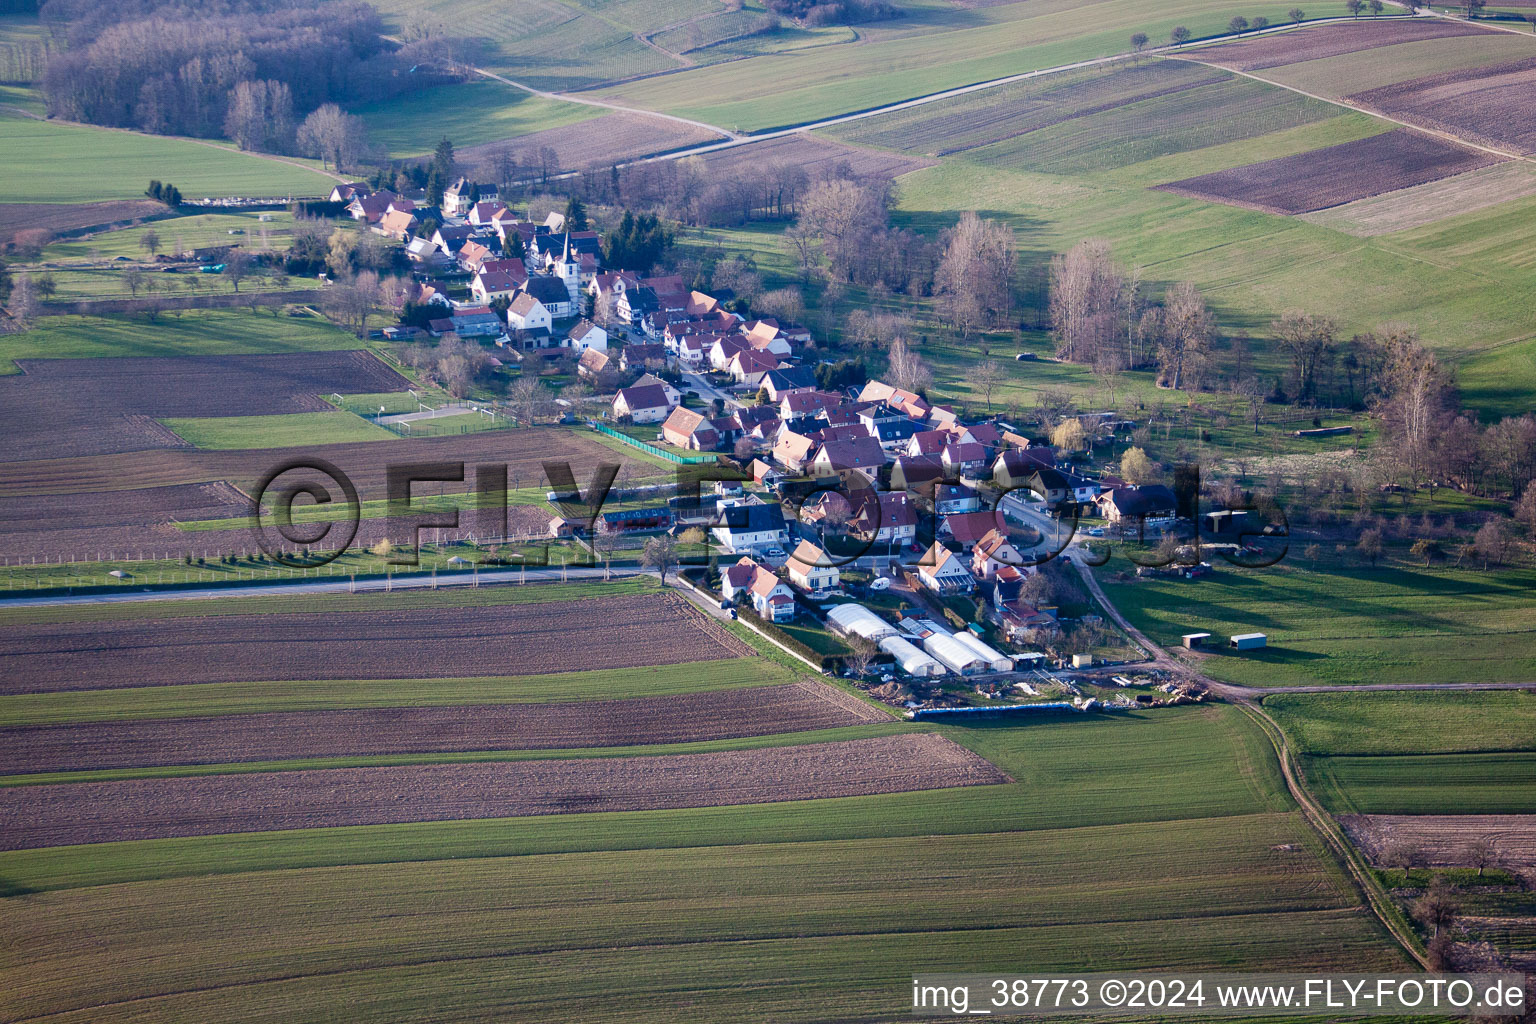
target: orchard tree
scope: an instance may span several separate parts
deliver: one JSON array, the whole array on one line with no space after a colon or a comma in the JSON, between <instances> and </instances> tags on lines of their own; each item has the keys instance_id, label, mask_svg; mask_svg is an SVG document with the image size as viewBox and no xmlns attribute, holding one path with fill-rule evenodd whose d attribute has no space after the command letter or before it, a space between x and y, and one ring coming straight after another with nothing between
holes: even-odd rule
<instances>
[{"instance_id":1,"label":"orchard tree","mask_svg":"<svg viewBox=\"0 0 1536 1024\"><path fill-rule=\"evenodd\" d=\"M1133 52L1139 53L1149 44L1149 38L1147 34L1142 32L1136 32L1131 36L1130 41Z\"/></svg>"},{"instance_id":2,"label":"orchard tree","mask_svg":"<svg viewBox=\"0 0 1536 1024\"><path fill-rule=\"evenodd\" d=\"M144 232L141 236L138 244L140 248L144 250L147 256L152 258L159 252L161 245L161 240L159 235L152 229Z\"/></svg>"},{"instance_id":3,"label":"orchard tree","mask_svg":"<svg viewBox=\"0 0 1536 1024\"><path fill-rule=\"evenodd\" d=\"M1229 30L1240 37L1249 27L1249 23L1247 18L1239 15L1232 18L1229 22Z\"/></svg>"},{"instance_id":4,"label":"orchard tree","mask_svg":"<svg viewBox=\"0 0 1536 1024\"><path fill-rule=\"evenodd\" d=\"M1171 41L1177 46L1181 46L1192 38L1192 32L1186 27L1181 25L1175 27L1170 34Z\"/></svg>"}]
</instances>

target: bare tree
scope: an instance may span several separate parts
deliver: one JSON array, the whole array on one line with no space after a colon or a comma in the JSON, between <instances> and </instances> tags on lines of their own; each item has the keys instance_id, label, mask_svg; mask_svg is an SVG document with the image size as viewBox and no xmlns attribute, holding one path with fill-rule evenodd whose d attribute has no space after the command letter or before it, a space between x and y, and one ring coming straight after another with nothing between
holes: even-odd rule
<instances>
[{"instance_id":1,"label":"bare tree","mask_svg":"<svg viewBox=\"0 0 1536 1024\"><path fill-rule=\"evenodd\" d=\"M1160 370L1157 384L1177 390L1185 387L1198 388L1204 379L1213 327L1212 319L1202 295L1193 283L1183 282L1170 287L1165 300L1158 356Z\"/></svg>"},{"instance_id":2,"label":"bare tree","mask_svg":"<svg viewBox=\"0 0 1536 1024\"><path fill-rule=\"evenodd\" d=\"M228 256L225 260L224 275L230 282L234 293L238 293L240 284L251 272L253 268L251 257L243 250L237 248L231 250Z\"/></svg>"},{"instance_id":3,"label":"bare tree","mask_svg":"<svg viewBox=\"0 0 1536 1024\"><path fill-rule=\"evenodd\" d=\"M983 395L989 415L992 410L992 396L994 391L1005 379L1002 369L997 360L985 359L972 365L966 375L966 380L969 386Z\"/></svg>"},{"instance_id":4,"label":"bare tree","mask_svg":"<svg viewBox=\"0 0 1536 1024\"><path fill-rule=\"evenodd\" d=\"M1482 563L1485 570L1489 568L1490 564L1495 566L1502 565L1507 557L1508 543L1502 524L1497 519L1488 519L1479 529L1475 535L1473 543L1473 552Z\"/></svg>"},{"instance_id":5,"label":"bare tree","mask_svg":"<svg viewBox=\"0 0 1536 1024\"><path fill-rule=\"evenodd\" d=\"M932 374L925 361L910 349L903 338L897 338L892 344L889 350L887 371L892 385L908 391L917 392L925 390L932 382Z\"/></svg>"},{"instance_id":6,"label":"bare tree","mask_svg":"<svg viewBox=\"0 0 1536 1024\"><path fill-rule=\"evenodd\" d=\"M676 539L663 533L647 540L642 550L641 565L658 570L662 583L665 583L668 573L677 566Z\"/></svg>"},{"instance_id":7,"label":"bare tree","mask_svg":"<svg viewBox=\"0 0 1536 1024\"><path fill-rule=\"evenodd\" d=\"M946 312L966 337L976 328L1007 316L1012 307L1013 275L1017 257L1012 229L1000 222L984 220L971 211L962 215L957 225L944 234L944 249L935 278L935 286Z\"/></svg>"},{"instance_id":8,"label":"bare tree","mask_svg":"<svg viewBox=\"0 0 1536 1024\"><path fill-rule=\"evenodd\" d=\"M1372 527L1361 532L1356 544L1356 548L1360 555L1375 566L1383 552L1383 540L1382 531L1378 528Z\"/></svg>"},{"instance_id":9,"label":"bare tree","mask_svg":"<svg viewBox=\"0 0 1536 1024\"><path fill-rule=\"evenodd\" d=\"M131 296L136 298L140 289L145 285L145 271L137 267L129 267L122 273L121 278L124 285L130 292Z\"/></svg>"},{"instance_id":10,"label":"bare tree","mask_svg":"<svg viewBox=\"0 0 1536 1024\"><path fill-rule=\"evenodd\" d=\"M1319 368L1332 353L1336 343L1337 325L1332 319L1294 311L1285 314L1272 325L1281 346L1291 357L1294 396L1298 402L1310 402L1316 399Z\"/></svg>"},{"instance_id":11,"label":"bare tree","mask_svg":"<svg viewBox=\"0 0 1536 1024\"><path fill-rule=\"evenodd\" d=\"M297 145L302 152L320 158L324 167L328 164L340 169L351 166L366 148L366 133L362 119L344 113L336 104L327 103L312 111L297 130Z\"/></svg>"},{"instance_id":12,"label":"bare tree","mask_svg":"<svg viewBox=\"0 0 1536 1024\"><path fill-rule=\"evenodd\" d=\"M152 257L158 253L161 246L161 240L159 234L151 229L142 233L138 244L140 248L144 250L147 256Z\"/></svg>"},{"instance_id":13,"label":"bare tree","mask_svg":"<svg viewBox=\"0 0 1536 1024\"><path fill-rule=\"evenodd\" d=\"M1059 344L1058 354L1064 359L1092 364L1099 348L1115 337L1123 287L1123 276L1113 262L1108 243L1100 239L1087 239L1065 254L1054 259L1051 266L1050 319Z\"/></svg>"},{"instance_id":14,"label":"bare tree","mask_svg":"<svg viewBox=\"0 0 1536 1024\"><path fill-rule=\"evenodd\" d=\"M1448 927L1453 923L1460 908L1456 900L1454 891L1446 880L1437 874L1425 892L1412 906L1412 916L1423 926L1430 929L1432 936L1438 936L1441 930Z\"/></svg>"}]
</instances>

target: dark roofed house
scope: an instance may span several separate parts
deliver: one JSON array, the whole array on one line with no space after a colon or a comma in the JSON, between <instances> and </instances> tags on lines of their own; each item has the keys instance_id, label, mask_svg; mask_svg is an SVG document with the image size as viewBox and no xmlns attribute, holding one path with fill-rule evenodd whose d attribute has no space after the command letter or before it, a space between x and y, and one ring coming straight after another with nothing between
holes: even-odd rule
<instances>
[{"instance_id":1,"label":"dark roofed house","mask_svg":"<svg viewBox=\"0 0 1536 1024\"><path fill-rule=\"evenodd\" d=\"M616 418L628 418L635 423L655 423L665 421L673 407L663 386L652 384L622 389L616 394L613 404L613 412Z\"/></svg>"},{"instance_id":2,"label":"dark roofed house","mask_svg":"<svg viewBox=\"0 0 1536 1024\"><path fill-rule=\"evenodd\" d=\"M522 287L523 291L532 296L547 308L554 319L562 319L575 315L574 305L571 300L569 291L563 282L556 278L544 275L535 275L530 277Z\"/></svg>"},{"instance_id":3,"label":"dark roofed house","mask_svg":"<svg viewBox=\"0 0 1536 1024\"><path fill-rule=\"evenodd\" d=\"M1097 501L1101 512L1110 523L1126 528L1133 526L1137 528L1171 522L1175 519L1178 504L1176 494L1166 485L1146 485L1139 487L1119 487L1100 495Z\"/></svg>"},{"instance_id":4,"label":"dark roofed house","mask_svg":"<svg viewBox=\"0 0 1536 1024\"><path fill-rule=\"evenodd\" d=\"M801 366L774 370L766 374L763 381L763 387L767 389L769 399L777 404L786 394L813 391L818 389L814 371L809 367Z\"/></svg>"}]
</instances>

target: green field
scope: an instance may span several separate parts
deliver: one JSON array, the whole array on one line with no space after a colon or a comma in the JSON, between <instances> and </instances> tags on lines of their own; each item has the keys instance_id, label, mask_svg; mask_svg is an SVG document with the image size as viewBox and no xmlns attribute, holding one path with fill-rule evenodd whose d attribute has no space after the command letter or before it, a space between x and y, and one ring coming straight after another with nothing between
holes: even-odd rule
<instances>
[{"instance_id":1,"label":"green field","mask_svg":"<svg viewBox=\"0 0 1536 1024\"><path fill-rule=\"evenodd\" d=\"M1236 632L1266 632L1269 645L1265 650L1227 653L1219 648L1199 659L1199 670L1217 679L1254 686L1415 682L1520 682L1536 679L1536 608L1529 599L1536 572L1528 569L1487 572L1413 568L1395 565L1376 568L1305 563L1294 550L1285 562L1267 569L1243 570L1216 560L1217 572L1195 581L1144 578L1120 581L1101 569L1100 579L1110 600L1155 642L1174 648L1184 632L1211 631L1219 641Z\"/></svg>"},{"instance_id":2,"label":"green field","mask_svg":"<svg viewBox=\"0 0 1536 1024\"><path fill-rule=\"evenodd\" d=\"M1035 0L976 9L924 5L909 18L861 28L869 38L857 45L827 46L796 53L762 56L600 89L604 97L746 131L803 123L987 80L1127 51L1130 34L1140 30L1161 43L1175 25L1185 25L1198 37L1224 32L1232 9L1206 0L1176 0L1152 10L1133 0L1110 0L1086 6L1066 0ZM1285 20L1285 6L1262 5L1244 10L1247 17L1262 14L1277 24ZM1342 5L1329 3L1307 10L1313 18L1344 13Z\"/></svg>"},{"instance_id":3,"label":"green field","mask_svg":"<svg viewBox=\"0 0 1536 1024\"><path fill-rule=\"evenodd\" d=\"M1513 691L1292 694L1266 697L1263 704L1292 740L1313 790L1333 813L1430 814L1536 813L1536 690Z\"/></svg>"},{"instance_id":4,"label":"green field","mask_svg":"<svg viewBox=\"0 0 1536 1024\"><path fill-rule=\"evenodd\" d=\"M53 242L43 250L42 259L47 262L112 259L123 255L137 261L146 259L148 254L139 244L146 232L154 232L160 239L160 253L174 253L198 248L237 244L247 248L285 250L290 242L294 216L286 211L250 212L190 213L160 218L148 224Z\"/></svg>"},{"instance_id":5,"label":"green field","mask_svg":"<svg viewBox=\"0 0 1536 1024\"><path fill-rule=\"evenodd\" d=\"M140 198L151 179L174 182L188 200L209 196L320 196L328 193L333 179L315 169L240 152L218 144L185 139L149 136L133 132L41 121L0 113L0 203L63 203Z\"/></svg>"},{"instance_id":6,"label":"green field","mask_svg":"<svg viewBox=\"0 0 1536 1024\"><path fill-rule=\"evenodd\" d=\"M603 113L602 109L534 96L502 83L485 79L448 85L403 94L392 99L354 108L352 112L366 120L370 140L386 148L393 159L431 154L440 139L447 136L458 149L499 141L593 118Z\"/></svg>"},{"instance_id":7,"label":"green field","mask_svg":"<svg viewBox=\"0 0 1536 1024\"><path fill-rule=\"evenodd\" d=\"M165 426L196 447L208 449L236 449L277 448L376 440L394 440L397 435L355 414L338 410L329 412L199 418L172 418L160 420Z\"/></svg>"},{"instance_id":8,"label":"green field","mask_svg":"<svg viewBox=\"0 0 1536 1024\"><path fill-rule=\"evenodd\" d=\"M168 313L152 323L143 317L60 316L43 318L28 332L0 337L0 371L16 372L10 360L47 358L166 357L201 355L230 355L339 350L367 347L365 342L323 320L311 317L289 317L231 309L190 310L179 316Z\"/></svg>"}]
</instances>

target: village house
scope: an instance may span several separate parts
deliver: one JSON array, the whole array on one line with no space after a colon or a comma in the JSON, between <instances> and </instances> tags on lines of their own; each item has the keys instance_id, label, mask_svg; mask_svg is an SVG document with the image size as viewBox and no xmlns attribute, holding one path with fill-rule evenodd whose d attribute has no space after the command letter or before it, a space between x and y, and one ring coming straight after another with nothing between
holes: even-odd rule
<instances>
[{"instance_id":1,"label":"village house","mask_svg":"<svg viewBox=\"0 0 1536 1024\"><path fill-rule=\"evenodd\" d=\"M780 417L787 420L805 417L817 417L825 411L837 407L842 397L834 393L811 390L788 393L776 403Z\"/></svg>"},{"instance_id":2,"label":"village house","mask_svg":"<svg viewBox=\"0 0 1536 1024\"><path fill-rule=\"evenodd\" d=\"M718 445L719 437L706 415L680 406L673 409L662 427L663 438L667 443L678 447L703 450L712 450Z\"/></svg>"},{"instance_id":3,"label":"village house","mask_svg":"<svg viewBox=\"0 0 1536 1024\"><path fill-rule=\"evenodd\" d=\"M513 296L507 311L507 324L509 329L526 331L549 330L552 323L552 318L548 309L531 295L526 292L521 292Z\"/></svg>"},{"instance_id":4,"label":"village house","mask_svg":"<svg viewBox=\"0 0 1536 1024\"><path fill-rule=\"evenodd\" d=\"M508 211L508 206L495 200L477 202L469 211L467 217L469 223L478 227L492 227L498 215Z\"/></svg>"},{"instance_id":5,"label":"village house","mask_svg":"<svg viewBox=\"0 0 1536 1024\"><path fill-rule=\"evenodd\" d=\"M342 183L334 186L328 198L329 203L348 203L355 197L359 195L366 195L372 191L371 187L362 181L352 183Z\"/></svg>"},{"instance_id":6,"label":"village house","mask_svg":"<svg viewBox=\"0 0 1536 1024\"><path fill-rule=\"evenodd\" d=\"M417 218L413 212L406 210L391 210L381 218L375 229L380 234L402 242L412 235L419 223Z\"/></svg>"},{"instance_id":7,"label":"village house","mask_svg":"<svg viewBox=\"0 0 1536 1024\"><path fill-rule=\"evenodd\" d=\"M921 493L936 483L944 480L945 472L938 458L934 456L909 456L896 458L892 464L890 479L890 489L907 491L913 493Z\"/></svg>"},{"instance_id":8,"label":"village house","mask_svg":"<svg viewBox=\"0 0 1536 1024\"><path fill-rule=\"evenodd\" d=\"M513 279L511 275L506 273L481 271L475 275L470 286L471 293L477 302L486 305L496 299L505 298L509 301L518 288L518 282Z\"/></svg>"},{"instance_id":9,"label":"village house","mask_svg":"<svg viewBox=\"0 0 1536 1024\"><path fill-rule=\"evenodd\" d=\"M578 312L563 282L555 278L542 275L533 275L523 285L523 291L537 299L549 312L552 319L560 320L575 316Z\"/></svg>"},{"instance_id":10,"label":"village house","mask_svg":"<svg viewBox=\"0 0 1536 1024\"><path fill-rule=\"evenodd\" d=\"M480 264L479 272L484 273L505 273L519 287L528 280L529 276L525 264L520 259L501 258L486 260Z\"/></svg>"},{"instance_id":11,"label":"village house","mask_svg":"<svg viewBox=\"0 0 1536 1024\"><path fill-rule=\"evenodd\" d=\"M994 509L955 514L945 517L939 528L940 536L948 536L964 549L970 549L992 532L1006 532L1006 524L1001 512Z\"/></svg>"},{"instance_id":12,"label":"village house","mask_svg":"<svg viewBox=\"0 0 1536 1024\"><path fill-rule=\"evenodd\" d=\"M880 469L885 463L885 454L876 441L866 435L862 437L826 443L811 461L810 468L817 476L839 476L845 471L857 471L872 483L877 479Z\"/></svg>"},{"instance_id":13,"label":"village house","mask_svg":"<svg viewBox=\"0 0 1536 1024\"><path fill-rule=\"evenodd\" d=\"M612 411L615 418L641 424L662 422L670 415L673 405L662 387L655 384L621 389L613 400Z\"/></svg>"},{"instance_id":14,"label":"village house","mask_svg":"<svg viewBox=\"0 0 1536 1024\"><path fill-rule=\"evenodd\" d=\"M620 367L627 372L639 370L651 370L664 369L666 365L666 353L660 344L635 344L626 344L620 354Z\"/></svg>"},{"instance_id":15,"label":"village house","mask_svg":"<svg viewBox=\"0 0 1536 1024\"><path fill-rule=\"evenodd\" d=\"M472 237L465 241L456 254L456 258L461 268L471 274L477 273L481 268L482 264L500 255L494 252L480 239Z\"/></svg>"},{"instance_id":16,"label":"village house","mask_svg":"<svg viewBox=\"0 0 1536 1024\"><path fill-rule=\"evenodd\" d=\"M935 513L941 516L946 516L977 511L980 507L980 499L977 493L969 487L958 484L936 484L933 489L932 498Z\"/></svg>"},{"instance_id":17,"label":"village house","mask_svg":"<svg viewBox=\"0 0 1536 1024\"><path fill-rule=\"evenodd\" d=\"M780 433L772 451L773 459L792 474L799 475L805 469L808 462L816 453L819 444L813 439L785 428Z\"/></svg>"},{"instance_id":18,"label":"village house","mask_svg":"<svg viewBox=\"0 0 1536 1024\"><path fill-rule=\"evenodd\" d=\"M930 404L914 393L893 387L877 380L871 380L865 384L857 399L861 403L882 402L914 419L927 419L931 408Z\"/></svg>"},{"instance_id":19,"label":"village house","mask_svg":"<svg viewBox=\"0 0 1536 1024\"><path fill-rule=\"evenodd\" d=\"M461 307L453 312L446 320L429 320L429 330L438 336L451 332L462 338L479 337L496 337L502 333L503 326L499 318L486 307Z\"/></svg>"},{"instance_id":20,"label":"village house","mask_svg":"<svg viewBox=\"0 0 1536 1024\"><path fill-rule=\"evenodd\" d=\"M390 210L391 204L399 198L396 194L388 190L381 190L377 192L360 193L355 194L348 204L347 211L354 220L362 221L376 226Z\"/></svg>"},{"instance_id":21,"label":"village house","mask_svg":"<svg viewBox=\"0 0 1536 1024\"><path fill-rule=\"evenodd\" d=\"M439 227L432 236L432 241L443 255L456 261L458 252L473 235L474 229L467 225L445 225Z\"/></svg>"},{"instance_id":22,"label":"village house","mask_svg":"<svg viewBox=\"0 0 1536 1024\"><path fill-rule=\"evenodd\" d=\"M405 252L411 262L428 271L435 271L448 266L448 259L432 240L414 236L405 242Z\"/></svg>"},{"instance_id":23,"label":"village house","mask_svg":"<svg viewBox=\"0 0 1536 1024\"><path fill-rule=\"evenodd\" d=\"M734 604L739 602L748 592L755 575L755 570L760 566L750 557L743 557L737 562L721 569L720 593L723 599Z\"/></svg>"},{"instance_id":24,"label":"village house","mask_svg":"<svg viewBox=\"0 0 1536 1024\"><path fill-rule=\"evenodd\" d=\"M607 348L607 332L586 319L581 319L571 328L566 337L565 346L581 353L591 349L605 352Z\"/></svg>"},{"instance_id":25,"label":"village house","mask_svg":"<svg viewBox=\"0 0 1536 1024\"><path fill-rule=\"evenodd\" d=\"M770 401L777 405L786 395L807 392L813 392L818 389L814 371L809 367L802 366L771 370L765 375L762 384Z\"/></svg>"},{"instance_id":26,"label":"village house","mask_svg":"<svg viewBox=\"0 0 1536 1024\"><path fill-rule=\"evenodd\" d=\"M722 336L717 338L708 351L708 358L711 368L717 371L725 371L730 364L732 359L742 352L751 351L743 339L738 336Z\"/></svg>"},{"instance_id":27,"label":"village house","mask_svg":"<svg viewBox=\"0 0 1536 1024\"><path fill-rule=\"evenodd\" d=\"M465 216L476 202L499 200L499 190L495 184L476 184L463 177L459 177L444 190L441 208L444 217L457 218Z\"/></svg>"},{"instance_id":28,"label":"village house","mask_svg":"<svg viewBox=\"0 0 1536 1024\"><path fill-rule=\"evenodd\" d=\"M1042 446L1028 449L1008 449L998 454L992 464L992 479L997 486L1004 489L1011 489L1028 486L1031 475L1042 469L1054 469L1055 455L1053 448Z\"/></svg>"},{"instance_id":29,"label":"village house","mask_svg":"<svg viewBox=\"0 0 1536 1024\"><path fill-rule=\"evenodd\" d=\"M783 479L784 475L779 469L761 459L754 459L745 469L751 474L754 483L760 486L771 487Z\"/></svg>"},{"instance_id":30,"label":"village house","mask_svg":"<svg viewBox=\"0 0 1536 1024\"><path fill-rule=\"evenodd\" d=\"M776 503L728 505L720 509L720 522L711 532L726 551L733 553L752 553L781 549L787 542L787 533L781 507Z\"/></svg>"},{"instance_id":31,"label":"village house","mask_svg":"<svg viewBox=\"0 0 1536 1024\"><path fill-rule=\"evenodd\" d=\"M918 562L917 572L920 582L931 591L943 595L967 593L975 588L976 582L961 557L936 541L924 554Z\"/></svg>"},{"instance_id":32,"label":"village house","mask_svg":"<svg viewBox=\"0 0 1536 1024\"><path fill-rule=\"evenodd\" d=\"M1002 530L993 529L980 539L973 547L971 569L973 576L980 580L989 580L995 577L999 570L1006 567L1016 567L1024 563L1024 557L1011 542Z\"/></svg>"},{"instance_id":33,"label":"village house","mask_svg":"<svg viewBox=\"0 0 1536 1024\"><path fill-rule=\"evenodd\" d=\"M987 453L985 447L975 441L946 444L939 459L949 477L964 477L973 476L987 466Z\"/></svg>"},{"instance_id":34,"label":"village house","mask_svg":"<svg viewBox=\"0 0 1536 1024\"><path fill-rule=\"evenodd\" d=\"M795 615L795 602L793 592L788 585L770 570L760 566L755 571L748 591L754 610L763 618L771 622L778 623L792 621Z\"/></svg>"},{"instance_id":35,"label":"village house","mask_svg":"<svg viewBox=\"0 0 1536 1024\"><path fill-rule=\"evenodd\" d=\"M1033 471L1025 481L1026 486L1037 495L1041 496L1049 508L1054 511L1066 507L1092 502L1100 491L1096 482L1057 469L1040 468Z\"/></svg>"},{"instance_id":36,"label":"village house","mask_svg":"<svg viewBox=\"0 0 1536 1024\"><path fill-rule=\"evenodd\" d=\"M707 349L711 336L705 335L685 335L678 339L675 346L675 352L680 364L686 368L697 369L705 364L707 357Z\"/></svg>"},{"instance_id":37,"label":"village house","mask_svg":"<svg viewBox=\"0 0 1536 1024\"><path fill-rule=\"evenodd\" d=\"M840 584L840 572L824 550L810 541L802 540L791 555L786 567L792 583L813 596L820 597L837 590Z\"/></svg>"},{"instance_id":38,"label":"village house","mask_svg":"<svg viewBox=\"0 0 1536 1024\"><path fill-rule=\"evenodd\" d=\"M1177 513L1177 497L1171 489L1164 485L1146 485L1139 487L1118 487L1099 496L1096 502L1100 512L1111 525L1123 531L1165 528L1174 524Z\"/></svg>"},{"instance_id":39,"label":"village house","mask_svg":"<svg viewBox=\"0 0 1536 1024\"><path fill-rule=\"evenodd\" d=\"M868 490L859 492L861 500L856 500L857 509L849 524L860 538L884 545L907 546L915 541L917 526L917 512L909 494L903 491L884 492L877 495Z\"/></svg>"},{"instance_id":40,"label":"village house","mask_svg":"<svg viewBox=\"0 0 1536 1024\"><path fill-rule=\"evenodd\" d=\"M596 378L608 368L611 361L610 357L605 351L594 348L590 348L583 352L578 362L578 376L586 378Z\"/></svg>"},{"instance_id":41,"label":"village house","mask_svg":"<svg viewBox=\"0 0 1536 1024\"><path fill-rule=\"evenodd\" d=\"M731 358L725 370L736 382L743 382L755 374L763 374L776 368L778 363L776 358L748 349L739 352Z\"/></svg>"}]
</instances>

